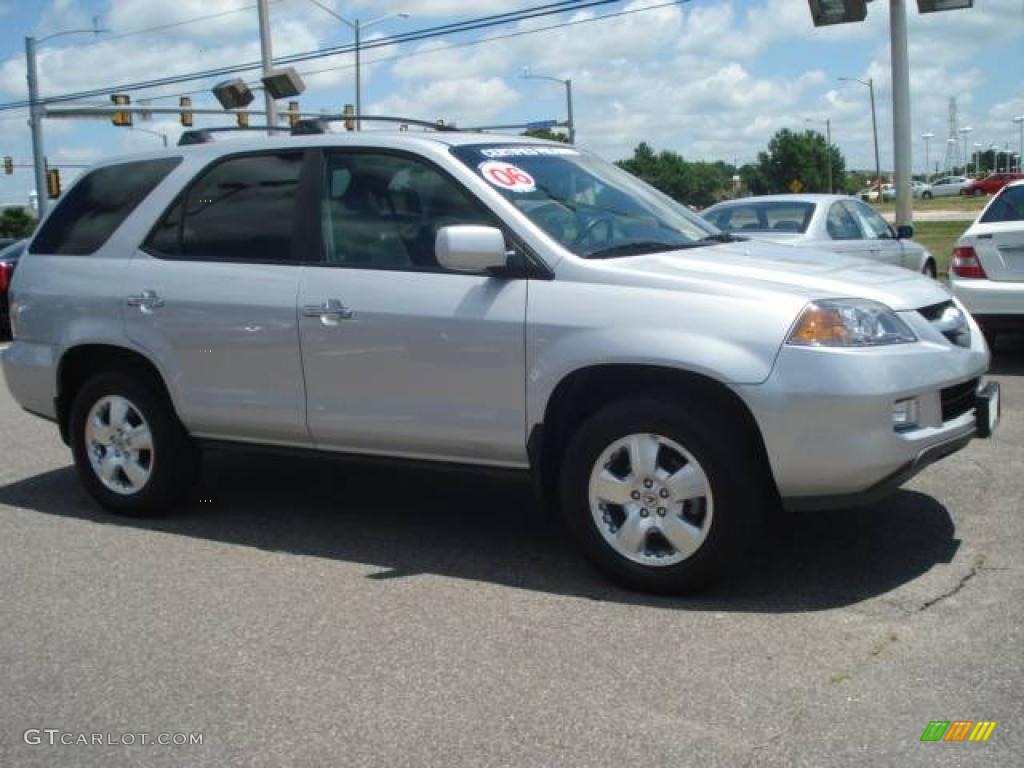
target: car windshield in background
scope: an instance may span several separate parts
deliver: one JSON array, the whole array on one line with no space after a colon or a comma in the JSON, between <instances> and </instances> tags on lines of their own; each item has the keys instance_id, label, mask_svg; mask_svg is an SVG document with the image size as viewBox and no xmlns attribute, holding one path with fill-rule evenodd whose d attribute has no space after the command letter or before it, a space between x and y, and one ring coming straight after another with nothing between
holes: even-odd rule
<instances>
[{"instance_id":1,"label":"car windshield in background","mask_svg":"<svg viewBox=\"0 0 1024 768\"><path fill-rule=\"evenodd\" d=\"M981 223L1019 221L1024 221L1024 184L1005 188L1002 193L990 205L981 218Z\"/></svg>"},{"instance_id":2,"label":"car windshield in background","mask_svg":"<svg viewBox=\"0 0 1024 768\"><path fill-rule=\"evenodd\" d=\"M726 232L741 231L763 231L797 233L805 233L814 214L815 204L807 202L785 201L766 201L718 205L704 212L704 217L717 227Z\"/></svg>"},{"instance_id":3,"label":"car windshield in background","mask_svg":"<svg viewBox=\"0 0 1024 768\"><path fill-rule=\"evenodd\" d=\"M720 242L721 233L648 185L611 164L567 146L512 144L488 144L454 147L452 153L477 173L539 227L560 244L577 255L586 258L609 258L705 246Z\"/></svg>"}]
</instances>

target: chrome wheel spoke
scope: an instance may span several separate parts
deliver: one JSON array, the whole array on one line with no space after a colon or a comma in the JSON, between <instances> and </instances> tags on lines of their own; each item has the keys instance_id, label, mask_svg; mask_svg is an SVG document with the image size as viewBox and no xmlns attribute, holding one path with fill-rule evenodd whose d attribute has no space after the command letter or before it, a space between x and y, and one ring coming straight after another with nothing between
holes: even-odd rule
<instances>
[{"instance_id":1,"label":"chrome wheel spoke","mask_svg":"<svg viewBox=\"0 0 1024 768\"><path fill-rule=\"evenodd\" d=\"M127 400L119 397L112 397L109 403L109 415L108 422L111 428L116 429L126 426L126 418L130 405Z\"/></svg>"},{"instance_id":2,"label":"chrome wheel spoke","mask_svg":"<svg viewBox=\"0 0 1024 768\"><path fill-rule=\"evenodd\" d=\"M707 480L703 472L695 465L691 463L686 465L671 475L665 480L665 484L675 501L683 501L707 496L708 489Z\"/></svg>"},{"instance_id":3,"label":"chrome wheel spoke","mask_svg":"<svg viewBox=\"0 0 1024 768\"><path fill-rule=\"evenodd\" d=\"M650 526L649 518L642 517L637 510L633 510L626 518L622 526L615 534L617 543L623 552L635 554L640 553L644 546Z\"/></svg>"},{"instance_id":4,"label":"chrome wheel spoke","mask_svg":"<svg viewBox=\"0 0 1024 768\"><path fill-rule=\"evenodd\" d=\"M110 426L102 422L98 413L90 418L87 427L87 437L90 442L97 443L104 446L110 445L114 432Z\"/></svg>"},{"instance_id":5,"label":"chrome wheel spoke","mask_svg":"<svg viewBox=\"0 0 1024 768\"><path fill-rule=\"evenodd\" d=\"M669 515L662 520L660 532L677 552L684 557L688 557L694 553L703 541L706 533L700 528L689 523L676 515Z\"/></svg>"},{"instance_id":6,"label":"chrome wheel spoke","mask_svg":"<svg viewBox=\"0 0 1024 768\"><path fill-rule=\"evenodd\" d=\"M107 485L115 484L118 472L119 462L109 454L102 456L98 463L98 472L101 478Z\"/></svg>"},{"instance_id":7,"label":"chrome wheel spoke","mask_svg":"<svg viewBox=\"0 0 1024 768\"><path fill-rule=\"evenodd\" d=\"M128 479L133 490L137 490L145 484L149 477L149 470L140 465L135 459L130 458L123 462L122 469L124 474Z\"/></svg>"},{"instance_id":8,"label":"chrome wheel spoke","mask_svg":"<svg viewBox=\"0 0 1024 768\"><path fill-rule=\"evenodd\" d=\"M631 498L632 483L614 476L609 470L605 469L595 480L594 493L600 500L613 504L622 506L630 502Z\"/></svg>"},{"instance_id":9,"label":"chrome wheel spoke","mask_svg":"<svg viewBox=\"0 0 1024 768\"><path fill-rule=\"evenodd\" d=\"M652 435L634 435L629 439L628 451L631 470L634 477L651 477L657 472L657 462L660 444L656 437Z\"/></svg>"},{"instance_id":10,"label":"chrome wheel spoke","mask_svg":"<svg viewBox=\"0 0 1024 768\"><path fill-rule=\"evenodd\" d=\"M127 431L125 435L129 443L130 449L135 452L146 450L152 450L152 436L148 427L144 422Z\"/></svg>"}]
</instances>

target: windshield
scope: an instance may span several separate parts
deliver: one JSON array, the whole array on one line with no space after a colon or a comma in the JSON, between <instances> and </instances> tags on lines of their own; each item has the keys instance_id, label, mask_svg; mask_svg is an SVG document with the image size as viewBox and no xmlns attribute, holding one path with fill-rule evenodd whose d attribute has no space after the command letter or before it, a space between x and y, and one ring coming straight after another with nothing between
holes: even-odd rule
<instances>
[{"instance_id":1,"label":"windshield","mask_svg":"<svg viewBox=\"0 0 1024 768\"><path fill-rule=\"evenodd\" d=\"M452 153L478 174L539 227L562 246L583 258L608 258L702 246L721 241L722 234L678 203L613 165L568 146L513 144L487 144L454 147Z\"/></svg>"},{"instance_id":2,"label":"windshield","mask_svg":"<svg viewBox=\"0 0 1024 768\"><path fill-rule=\"evenodd\" d=\"M815 207L813 203L790 201L759 201L757 202L741 202L716 205L704 212L705 217L723 231L768 231L798 233L805 233L813 216Z\"/></svg>"}]
</instances>

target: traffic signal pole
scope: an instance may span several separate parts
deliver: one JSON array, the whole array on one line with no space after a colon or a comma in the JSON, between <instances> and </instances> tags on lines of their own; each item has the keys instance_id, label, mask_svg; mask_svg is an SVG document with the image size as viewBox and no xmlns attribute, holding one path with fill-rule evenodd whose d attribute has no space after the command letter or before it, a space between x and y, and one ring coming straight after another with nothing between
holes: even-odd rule
<instances>
[{"instance_id":1,"label":"traffic signal pole","mask_svg":"<svg viewBox=\"0 0 1024 768\"><path fill-rule=\"evenodd\" d=\"M48 209L46 167L43 143L42 126L42 107L39 102L38 91L38 78L36 58L36 41L34 37L28 35L25 39L25 46L27 70L26 74L29 94L29 121L32 143L38 219L42 220Z\"/></svg>"}]
</instances>

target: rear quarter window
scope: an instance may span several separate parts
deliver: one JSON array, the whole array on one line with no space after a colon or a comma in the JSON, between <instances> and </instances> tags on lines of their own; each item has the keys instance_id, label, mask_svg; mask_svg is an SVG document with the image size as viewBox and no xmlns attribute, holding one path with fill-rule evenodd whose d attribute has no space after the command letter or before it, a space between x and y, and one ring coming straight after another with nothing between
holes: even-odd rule
<instances>
[{"instance_id":1,"label":"rear quarter window","mask_svg":"<svg viewBox=\"0 0 1024 768\"><path fill-rule=\"evenodd\" d=\"M71 188L46 220L31 246L30 253L68 255L88 255L100 248L135 209L149 194L182 160L179 156L111 165L91 171Z\"/></svg>"}]
</instances>

